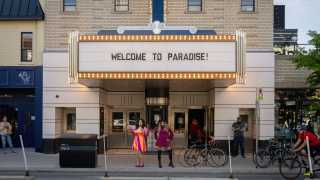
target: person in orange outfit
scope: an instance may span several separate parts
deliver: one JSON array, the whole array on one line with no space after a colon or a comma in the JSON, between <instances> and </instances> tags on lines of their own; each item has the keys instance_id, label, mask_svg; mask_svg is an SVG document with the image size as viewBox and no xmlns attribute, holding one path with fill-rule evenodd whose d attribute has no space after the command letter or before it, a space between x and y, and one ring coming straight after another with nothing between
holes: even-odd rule
<instances>
[{"instance_id":1,"label":"person in orange outfit","mask_svg":"<svg viewBox=\"0 0 320 180\"><path fill-rule=\"evenodd\" d=\"M133 138L132 149L136 154L137 156L137 160L136 167L144 167L144 166L143 154L146 152L147 148L146 142L146 138L148 135L148 130L145 126L144 120L140 119L138 122L137 126L136 124L136 129L130 129L131 133L133 134Z\"/></svg>"}]
</instances>

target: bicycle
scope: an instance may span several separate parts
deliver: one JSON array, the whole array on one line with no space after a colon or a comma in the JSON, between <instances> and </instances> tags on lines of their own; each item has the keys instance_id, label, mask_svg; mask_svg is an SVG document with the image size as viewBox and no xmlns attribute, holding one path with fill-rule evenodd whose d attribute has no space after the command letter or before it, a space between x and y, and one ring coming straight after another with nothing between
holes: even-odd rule
<instances>
[{"instance_id":1,"label":"bicycle","mask_svg":"<svg viewBox=\"0 0 320 180\"><path fill-rule=\"evenodd\" d=\"M301 174L303 169L308 173L304 174L307 176L314 177L315 174L311 174L307 171L309 171L309 166L308 161L306 162L305 160L306 156L300 153L298 154L296 154L295 157L289 157L285 159L281 162L279 166L279 170L280 174L283 178L293 180L298 178ZM312 164L313 170L313 172L319 172L320 170L320 157L317 155L311 157L313 162Z\"/></svg>"},{"instance_id":2,"label":"bicycle","mask_svg":"<svg viewBox=\"0 0 320 180\"><path fill-rule=\"evenodd\" d=\"M284 158L292 156L294 156L290 150L290 145L285 143L280 143L273 141L275 142L271 142L266 148L260 150L259 149L257 153L254 153L253 160L257 167L263 168L267 168L268 167L276 162L280 163L282 162Z\"/></svg>"},{"instance_id":3,"label":"bicycle","mask_svg":"<svg viewBox=\"0 0 320 180\"><path fill-rule=\"evenodd\" d=\"M218 148L216 148L216 144L212 137L211 139L207 145L200 144L198 143L194 143L190 148L186 150L184 154L184 158L185 164L189 165L190 166L197 166L206 162L209 166L214 167L221 167L225 165L227 161L227 157L224 151Z\"/></svg>"}]
</instances>

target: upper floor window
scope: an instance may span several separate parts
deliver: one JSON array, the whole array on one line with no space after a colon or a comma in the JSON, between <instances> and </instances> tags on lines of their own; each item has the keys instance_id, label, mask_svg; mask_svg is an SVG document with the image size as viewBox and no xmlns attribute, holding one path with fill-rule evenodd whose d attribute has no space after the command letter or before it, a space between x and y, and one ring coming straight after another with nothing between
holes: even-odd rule
<instances>
[{"instance_id":1,"label":"upper floor window","mask_svg":"<svg viewBox=\"0 0 320 180\"><path fill-rule=\"evenodd\" d=\"M254 12L255 10L255 0L241 0L241 11L246 12Z\"/></svg>"},{"instance_id":2,"label":"upper floor window","mask_svg":"<svg viewBox=\"0 0 320 180\"><path fill-rule=\"evenodd\" d=\"M63 11L75 11L76 9L76 0L63 0Z\"/></svg>"},{"instance_id":3,"label":"upper floor window","mask_svg":"<svg viewBox=\"0 0 320 180\"><path fill-rule=\"evenodd\" d=\"M188 0L188 11L191 12L201 12L202 10L202 0Z\"/></svg>"},{"instance_id":4,"label":"upper floor window","mask_svg":"<svg viewBox=\"0 0 320 180\"><path fill-rule=\"evenodd\" d=\"M129 0L113 0L115 1L114 4L114 11L117 12L125 12L129 11Z\"/></svg>"},{"instance_id":5,"label":"upper floor window","mask_svg":"<svg viewBox=\"0 0 320 180\"><path fill-rule=\"evenodd\" d=\"M22 32L21 35L21 62L32 62L32 32Z\"/></svg>"}]
</instances>

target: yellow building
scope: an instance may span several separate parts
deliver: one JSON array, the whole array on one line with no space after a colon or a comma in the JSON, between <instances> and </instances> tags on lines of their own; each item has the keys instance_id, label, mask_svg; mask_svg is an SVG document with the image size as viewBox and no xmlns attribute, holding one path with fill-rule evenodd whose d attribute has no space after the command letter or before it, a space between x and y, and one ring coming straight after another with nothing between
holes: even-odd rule
<instances>
[{"instance_id":1,"label":"yellow building","mask_svg":"<svg viewBox=\"0 0 320 180\"><path fill-rule=\"evenodd\" d=\"M18 145L17 133L22 134L27 147L34 147L39 150L41 144L42 131L34 131L37 129L41 129L42 125L42 58L44 39L44 25L43 21L45 16L40 3L38 0L0 0L0 76L0 118L6 115L13 126L13 136L14 144Z\"/></svg>"}]
</instances>

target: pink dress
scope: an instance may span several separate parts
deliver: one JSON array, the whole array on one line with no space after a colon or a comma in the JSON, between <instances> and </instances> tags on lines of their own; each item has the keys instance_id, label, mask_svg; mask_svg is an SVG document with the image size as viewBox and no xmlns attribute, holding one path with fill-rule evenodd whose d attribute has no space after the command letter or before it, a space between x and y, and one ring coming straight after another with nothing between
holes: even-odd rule
<instances>
[{"instance_id":1,"label":"pink dress","mask_svg":"<svg viewBox=\"0 0 320 180\"><path fill-rule=\"evenodd\" d=\"M160 150L167 150L171 149L171 143L173 139L174 135L171 129L167 128L158 128L155 133L156 143L156 148Z\"/></svg>"}]
</instances>

